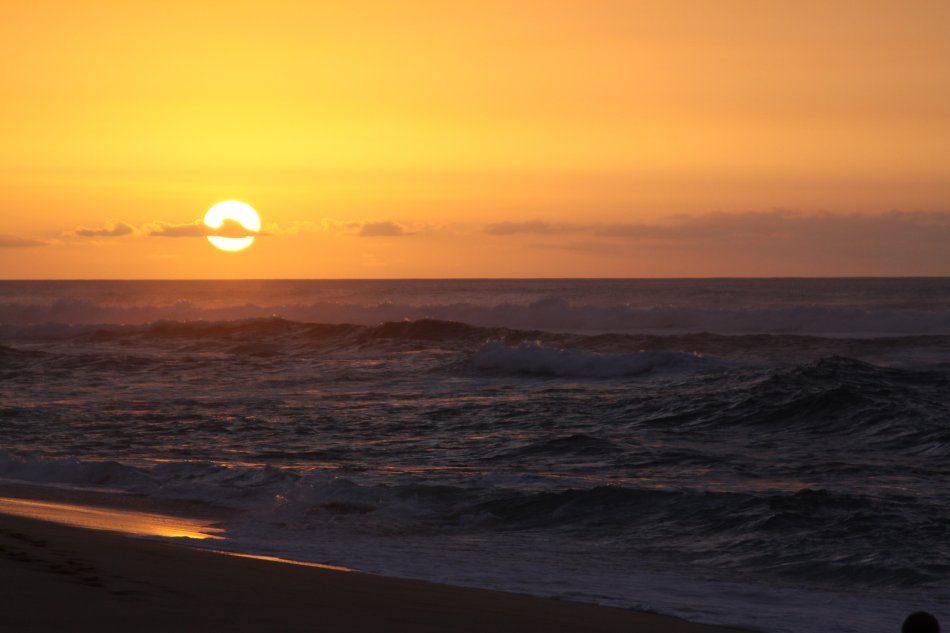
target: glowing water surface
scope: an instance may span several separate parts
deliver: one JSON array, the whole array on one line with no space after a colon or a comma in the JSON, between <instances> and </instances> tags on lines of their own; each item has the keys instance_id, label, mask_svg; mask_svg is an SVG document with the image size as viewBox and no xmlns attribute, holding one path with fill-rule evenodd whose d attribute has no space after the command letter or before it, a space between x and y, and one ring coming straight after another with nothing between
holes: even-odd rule
<instances>
[{"instance_id":1,"label":"glowing water surface","mask_svg":"<svg viewBox=\"0 0 950 633\"><path fill-rule=\"evenodd\" d=\"M0 497L0 513L53 522L83 528L116 532L139 536L156 536L173 538L206 539L224 539L219 535L225 531L201 520L157 514L53 502Z\"/></svg>"}]
</instances>

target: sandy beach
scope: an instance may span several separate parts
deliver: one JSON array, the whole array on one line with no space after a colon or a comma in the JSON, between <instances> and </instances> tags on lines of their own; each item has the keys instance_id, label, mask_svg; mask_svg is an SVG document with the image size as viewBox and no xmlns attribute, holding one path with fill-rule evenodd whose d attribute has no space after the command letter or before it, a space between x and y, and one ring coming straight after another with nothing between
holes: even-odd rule
<instances>
[{"instance_id":1,"label":"sandy beach","mask_svg":"<svg viewBox=\"0 0 950 633\"><path fill-rule=\"evenodd\" d=\"M75 527L45 520L0 513L0 582L5 600L0 615L0 629L42 631L262 631L472 631L612 631L666 633L728 633L730 629L701 625L654 614L491 591L451 587L429 583L240 557L106 531Z\"/></svg>"}]
</instances>

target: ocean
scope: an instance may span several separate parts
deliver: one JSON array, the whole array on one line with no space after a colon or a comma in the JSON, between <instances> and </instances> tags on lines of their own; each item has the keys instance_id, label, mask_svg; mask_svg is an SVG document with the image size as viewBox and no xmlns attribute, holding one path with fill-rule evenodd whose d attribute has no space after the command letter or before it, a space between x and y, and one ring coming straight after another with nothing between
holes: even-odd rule
<instances>
[{"instance_id":1,"label":"ocean","mask_svg":"<svg viewBox=\"0 0 950 633\"><path fill-rule=\"evenodd\" d=\"M950 279L872 279L255 281L0 281L0 477L78 494L92 490L151 503L187 502L221 509L227 538L212 547L351 567L362 571L663 612L699 621L749 627L772 633L893 633L906 614L919 608L950 616Z\"/></svg>"}]
</instances>

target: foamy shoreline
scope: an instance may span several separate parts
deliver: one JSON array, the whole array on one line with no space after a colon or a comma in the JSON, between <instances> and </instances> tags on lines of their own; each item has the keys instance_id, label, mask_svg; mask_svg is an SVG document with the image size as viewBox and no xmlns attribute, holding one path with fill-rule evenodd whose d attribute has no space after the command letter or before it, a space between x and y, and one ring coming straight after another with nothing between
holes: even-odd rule
<instances>
[{"instance_id":1,"label":"foamy shoreline","mask_svg":"<svg viewBox=\"0 0 950 633\"><path fill-rule=\"evenodd\" d=\"M129 537L115 532L63 525L68 513L63 504L43 502L40 507L59 507L63 514L43 520L8 514L0 507L0 574L7 598L0 622L5 630L182 630L207 631L312 630L316 623L326 631L386 630L391 631L522 631L526 630L655 632L660 633L726 633L737 630L691 623L669 616L478 589L470 589L236 556L174 544ZM108 509L73 505L76 513L107 513ZM20 510L36 501L21 500ZM120 510L126 519L138 513Z\"/></svg>"}]
</instances>

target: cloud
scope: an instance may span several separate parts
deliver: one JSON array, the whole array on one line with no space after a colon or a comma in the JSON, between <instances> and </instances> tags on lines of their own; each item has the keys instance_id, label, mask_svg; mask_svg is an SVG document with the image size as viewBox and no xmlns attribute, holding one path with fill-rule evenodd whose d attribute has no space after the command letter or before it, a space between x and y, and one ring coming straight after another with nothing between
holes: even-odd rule
<instances>
[{"instance_id":1,"label":"cloud","mask_svg":"<svg viewBox=\"0 0 950 633\"><path fill-rule=\"evenodd\" d=\"M560 235L532 234L524 229L520 239L527 239L532 248L565 250L596 258L626 258L654 274L694 275L701 271L706 274L746 275L750 274L801 275L944 275L950 272L950 212L896 211L881 213L834 213L776 209L768 211L679 215L641 222L600 223L564 225ZM504 231L494 234L511 236L503 239L518 239L518 232ZM515 224L520 230L532 225Z\"/></svg>"},{"instance_id":2,"label":"cloud","mask_svg":"<svg viewBox=\"0 0 950 633\"><path fill-rule=\"evenodd\" d=\"M201 220L186 224L172 224L158 221L148 224L144 228L146 234L153 237L186 238L216 236L230 238L256 237L268 234L263 232L257 232L246 229L238 221L228 219L223 222L221 227L216 229L205 226Z\"/></svg>"},{"instance_id":3,"label":"cloud","mask_svg":"<svg viewBox=\"0 0 950 633\"><path fill-rule=\"evenodd\" d=\"M265 234L270 235L280 235L293 236L311 233L316 233L329 230L328 222L325 218L322 222L309 221L298 221L282 226L277 223L269 223L265 225Z\"/></svg>"},{"instance_id":4,"label":"cloud","mask_svg":"<svg viewBox=\"0 0 950 633\"><path fill-rule=\"evenodd\" d=\"M600 237L642 241L692 243L712 243L716 242L778 244L799 243L803 245L835 243L846 249L862 244L888 246L898 242L945 243L950 236L950 213L907 212L893 211L881 214L859 214L807 213L784 209L770 211L739 213L714 213L696 216L675 216L662 222L599 225L593 229L593 234Z\"/></svg>"},{"instance_id":5,"label":"cloud","mask_svg":"<svg viewBox=\"0 0 950 633\"><path fill-rule=\"evenodd\" d=\"M388 221L379 221L377 222L366 222L359 225L356 235L363 237L402 236L407 234L405 230L401 225L394 222Z\"/></svg>"},{"instance_id":6,"label":"cloud","mask_svg":"<svg viewBox=\"0 0 950 633\"><path fill-rule=\"evenodd\" d=\"M484 229L484 233L491 235L503 236L519 234L547 234L560 233L568 231L575 230L580 227L573 227L565 225L556 225L539 220L530 220L532 221L514 222L507 221L489 224Z\"/></svg>"},{"instance_id":7,"label":"cloud","mask_svg":"<svg viewBox=\"0 0 950 633\"><path fill-rule=\"evenodd\" d=\"M135 228L128 223L118 220L110 220L101 227L91 228L80 227L73 232L80 237L117 237L129 235L135 233Z\"/></svg>"},{"instance_id":8,"label":"cloud","mask_svg":"<svg viewBox=\"0 0 950 633\"><path fill-rule=\"evenodd\" d=\"M624 242L679 244L713 243L743 244L812 243L840 241L845 248L858 242L864 244L920 241L927 243L937 242L950 243L950 213L892 211L879 214L836 214L827 212L809 213L786 209L737 213L718 212L699 215L678 215L647 222L587 224L553 224L538 220L523 222L503 222L486 225L484 233L501 236L520 235L578 234Z\"/></svg>"},{"instance_id":9,"label":"cloud","mask_svg":"<svg viewBox=\"0 0 950 633\"><path fill-rule=\"evenodd\" d=\"M574 232L561 235L516 235L502 239L524 239L531 248L568 251L603 261L607 258L627 261L650 274L691 276L699 273L713 275L946 275L950 269L950 212L916 211L891 211L884 213L850 213L806 212L787 209L764 211L670 216L648 221L572 225Z\"/></svg>"},{"instance_id":10,"label":"cloud","mask_svg":"<svg viewBox=\"0 0 950 633\"><path fill-rule=\"evenodd\" d=\"M199 221L186 224L172 224L158 221L146 225L145 230L147 235L155 237L169 237L173 238L186 237L208 237L208 227Z\"/></svg>"},{"instance_id":11,"label":"cloud","mask_svg":"<svg viewBox=\"0 0 950 633\"><path fill-rule=\"evenodd\" d=\"M345 236L372 237L395 237L415 235L422 231L428 230L431 226L417 223L408 226L404 224L389 220L369 221L349 221L326 217L322 217L319 222L310 221L296 222L285 227L270 225L277 229L276 234L285 235L295 235L307 233L325 233L336 237Z\"/></svg>"},{"instance_id":12,"label":"cloud","mask_svg":"<svg viewBox=\"0 0 950 633\"><path fill-rule=\"evenodd\" d=\"M604 237L654 240L672 240L677 241L726 237L779 237L807 225L812 225L829 214L809 215L787 210L780 209L775 211L736 213L712 213L696 216L680 215L671 217L659 222L645 223L620 223L600 225L592 229L595 235Z\"/></svg>"},{"instance_id":13,"label":"cloud","mask_svg":"<svg viewBox=\"0 0 950 633\"><path fill-rule=\"evenodd\" d=\"M0 248L21 248L45 246L45 242L8 235L0 235Z\"/></svg>"}]
</instances>

